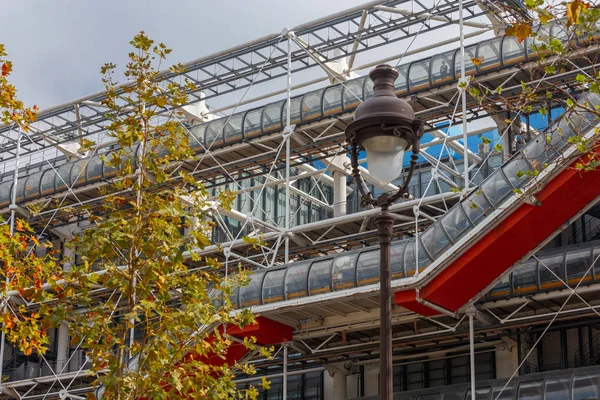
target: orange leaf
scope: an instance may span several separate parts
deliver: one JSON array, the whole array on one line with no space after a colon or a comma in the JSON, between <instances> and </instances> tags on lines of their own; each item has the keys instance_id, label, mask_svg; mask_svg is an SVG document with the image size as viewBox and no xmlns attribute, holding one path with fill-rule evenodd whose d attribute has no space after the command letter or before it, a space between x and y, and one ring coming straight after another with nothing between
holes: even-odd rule
<instances>
[{"instance_id":1,"label":"orange leaf","mask_svg":"<svg viewBox=\"0 0 600 400\"><path fill-rule=\"evenodd\" d=\"M506 29L505 36L517 36L519 43L523 42L527 37L531 35L532 29L529 24L524 22L520 22L515 24L512 26Z\"/></svg>"},{"instance_id":2,"label":"orange leaf","mask_svg":"<svg viewBox=\"0 0 600 400\"><path fill-rule=\"evenodd\" d=\"M12 68L12 64L8 61L2 64L1 70L2 76L5 76L9 74Z\"/></svg>"},{"instance_id":3,"label":"orange leaf","mask_svg":"<svg viewBox=\"0 0 600 400\"><path fill-rule=\"evenodd\" d=\"M484 55L479 57L475 57L471 58L471 62L476 66L480 66L481 64L485 59Z\"/></svg>"},{"instance_id":4,"label":"orange leaf","mask_svg":"<svg viewBox=\"0 0 600 400\"><path fill-rule=\"evenodd\" d=\"M574 24L578 24L579 19L582 8L589 8L589 4L583 2L578 0L574 0L566 5L567 28Z\"/></svg>"},{"instance_id":5,"label":"orange leaf","mask_svg":"<svg viewBox=\"0 0 600 400\"><path fill-rule=\"evenodd\" d=\"M18 231L25 231L23 221L19 219L16 220L15 229Z\"/></svg>"}]
</instances>

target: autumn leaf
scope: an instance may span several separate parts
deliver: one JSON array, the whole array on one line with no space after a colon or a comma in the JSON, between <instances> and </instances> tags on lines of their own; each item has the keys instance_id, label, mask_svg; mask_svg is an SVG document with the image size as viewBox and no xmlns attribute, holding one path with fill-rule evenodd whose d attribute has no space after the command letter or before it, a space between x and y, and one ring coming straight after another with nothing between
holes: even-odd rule
<instances>
[{"instance_id":1,"label":"autumn leaf","mask_svg":"<svg viewBox=\"0 0 600 400\"><path fill-rule=\"evenodd\" d=\"M518 38L519 43L523 42L527 37L531 35L532 31L532 27L528 23L524 22L520 22L515 24L512 26L506 29L505 36L514 36Z\"/></svg>"},{"instance_id":2,"label":"autumn leaf","mask_svg":"<svg viewBox=\"0 0 600 400\"><path fill-rule=\"evenodd\" d=\"M5 61L7 62L4 62L1 68L1 70L2 76L6 76L11 72L12 68L12 63L9 61Z\"/></svg>"},{"instance_id":3,"label":"autumn leaf","mask_svg":"<svg viewBox=\"0 0 600 400\"><path fill-rule=\"evenodd\" d=\"M589 8L589 4L582 2L578 0L574 0L574 1L567 3L566 8L567 28L574 24L578 24L579 19L582 8Z\"/></svg>"},{"instance_id":4,"label":"autumn leaf","mask_svg":"<svg viewBox=\"0 0 600 400\"><path fill-rule=\"evenodd\" d=\"M23 221L19 219L16 220L15 229L18 231L25 231Z\"/></svg>"},{"instance_id":5,"label":"autumn leaf","mask_svg":"<svg viewBox=\"0 0 600 400\"><path fill-rule=\"evenodd\" d=\"M538 8L535 10L538 14L538 17L541 23L545 24L554 19L554 17L552 13L544 9Z\"/></svg>"},{"instance_id":6,"label":"autumn leaf","mask_svg":"<svg viewBox=\"0 0 600 400\"><path fill-rule=\"evenodd\" d=\"M484 55L479 57L475 57L471 58L471 62L477 67L481 65L481 64L485 59Z\"/></svg>"}]
</instances>

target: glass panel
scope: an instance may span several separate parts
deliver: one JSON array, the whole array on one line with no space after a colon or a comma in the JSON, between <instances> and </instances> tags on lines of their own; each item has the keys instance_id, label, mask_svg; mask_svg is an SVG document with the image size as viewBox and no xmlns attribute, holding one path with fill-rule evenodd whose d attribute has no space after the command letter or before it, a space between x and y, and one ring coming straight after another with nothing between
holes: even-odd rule
<instances>
[{"instance_id":1,"label":"glass panel","mask_svg":"<svg viewBox=\"0 0 600 400\"><path fill-rule=\"evenodd\" d=\"M42 177L41 186L41 195L47 195L53 193L54 193L54 187L55 173L54 169L49 169L44 172L44 173Z\"/></svg>"},{"instance_id":2,"label":"glass panel","mask_svg":"<svg viewBox=\"0 0 600 400\"><path fill-rule=\"evenodd\" d=\"M537 261L528 261L520 266L513 272L512 277L513 283L513 287L515 294L530 293L538 290L537 283Z\"/></svg>"},{"instance_id":3,"label":"glass panel","mask_svg":"<svg viewBox=\"0 0 600 400\"><path fill-rule=\"evenodd\" d=\"M244 136L247 138L252 138L261 135L261 117L263 109L259 109L253 110L247 112L244 118L243 124Z\"/></svg>"},{"instance_id":4,"label":"glass panel","mask_svg":"<svg viewBox=\"0 0 600 400\"><path fill-rule=\"evenodd\" d=\"M244 113L237 113L239 114L232 115L229 119L229 121L224 131L225 141L226 143L230 143L242 140L243 139L242 132L242 124Z\"/></svg>"},{"instance_id":5,"label":"glass panel","mask_svg":"<svg viewBox=\"0 0 600 400\"><path fill-rule=\"evenodd\" d=\"M445 250L450 247L451 243L442 226L440 221L436 221L433 225L426 230L421 236L421 240L424 248L433 259L434 259Z\"/></svg>"},{"instance_id":6,"label":"glass panel","mask_svg":"<svg viewBox=\"0 0 600 400\"><path fill-rule=\"evenodd\" d=\"M364 89L365 95L365 99L367 99L373 96L374 92L374 85L371 79L367 79L365 85Z\"/></svg>"},{"instance_id":7,"label":"glass panel","mask_svg":"<svg viewBox=\"0 0 600 400\"><path fill-rule=\"evenodd\" d=\"M568 400L570 397L571 377L566 378L548 378L546 381L545 396L545 400Z\"/></svg>"},{"instance_id":8,"label":"glass panel","mask_svg":"<svg viewBox=\"0 0 600 400\"><path fill-rule=\"evenodd\" d=\"M307 121L316 119L322 117L321 104L321 98L323 93L323 89L318 91L309 93L304 96L302 100L302 121Z\"/></svg>"},{"instance_id":9,"label":"glass panel","mask_svg":"<svg viewBox=\"0 0 600 400\"><path fill-rule=\"evenodd\" d=\"M430 84L429 79L429 60L423 60L425 61L415 62L410 65L409 72L409 90L412 91L420 90L429 87Z\"/></svg>"},{"instance_id":10,"label":"glass panel","mask_svg":"<svg viewBox=\"0 0 600 400\"><path fill-rule=\"evenodd\" d=\"M564 24L557 22L553 22L552 25L552 36L553 38L557 38L563 42L566 42L568 38L568 34L569 34L568 30Z\"/></svg>"},{"instance_id":11,"label":"glass panel","mask_svg":"<svg viewBox=\"0 0 600 400\"><path fill-rule=\"evenodd\" d=\"M480 43L477 48L477 56L481 62L479 68L480 72L492 69L501 67L500 50L501 43L502 41L502 37L500 37L489 41L485 41Z\"/></svg>"},{"instance_id":12,"label":"glass panel","mask_svg":"<svg viewBox=\"0 0 600 400\"><path fill-rule=\"evenodd\" d=\"M103 163L103 177L108 178L116 176L119 170L120 169L112 167L109 163L113 156L117 152L110 152L106 157L106 162Z\"/></svg>"},{"instance_id":13,"label":"glass panel","mask_svg":"<svg viewBox=\"0 0 600 400\"><path fill-rule=\"evenodd\" d=\"M586 274L591 264L591 251L589 250L571 251L567 252L566 259L566 266L568 282L570 283L577 284L583 277L583 283L593 279L593 271L591 270Z\"/></svg>"},{"instance_id":14,"label":"glass panel","mask_svg":"<svg viewBox=\"0 0 600 400\"><path fill-rule=\"evenodd\" d=\"M465 394L464 390L457 389L455 390L442 393L442 395L441 400L470 400L465 398Z\"/></svg>"},{"instance_id":15,"label":"glass panel","mask_svg":"<svg viewBox=\"0 0 600 400\"><path fill-rule=\"evenodd\" d=\"M588 374L584 374L586 375L575 376L573 382L573 395L572 400L585 400L598 399L600 395L599 391L600 385L600 376L596 375Z\"/></svg>"},{"instance_id":16,"label":"glass panel","mask_svg":"<svg viewBox=\"0 0 600 400\"><path fill-rule=\"evenodd\" d=\"M348 288L356 287L355 280L355 270L357 254L343 254L339 255L335 258L332 273L332 284L334 290L342 290Z\"/></svg>"},{"instance_id":17,"label":"glass panel","mask_svg":"<svg viewBox=\"0 0 600 400\"><path fill-rule=\"evenodd\" d=\"M542 290L557 287L564 286L557 277L557 276L564 281L564 255L562 252L558 255L540 258L539 264L540 284Z\"/></svg>"},{"instance_id":18,"label":"glass panel","mask_svg":"<svg viewBox=\"0 0 600 400\"><path fill-rule=\"evenodd\" d=\"M428 394L417 395L417 400L438 400L439 397L439 393L432 393Z\"/></svg>"},{"instance_id":19,"label":"glass panel","mask_svg":"<svg viewBox=\"0 0 600 400\"><path fill-rule=\"evenodd\" d=\"M522 151L523 156L529 161L533 169L539 171L543 169L546 163L548 163L557 156L557 152L553 148L547 141L544 134L540 134L526 145Z\"/></svg>"},{"instance_id":20,"label":"glass panel","mask_svg":"<svg viewBox=\"0 0 600 400\"><path fill-rule=\"evenodd\" d=\"M222 305L222 293L220 290L212 289L209 293L209 297L215 307L221 307Z\"/></svg>"},{"instance_id":21,"label":"glass panel","mask_svg":"<svg viewBox=\"0 0 600 400\"><path fill-rule=\"evenodd\" d=\"M547 43L551 36L550 29L551 27L548 25L539 25L533 28L534 32L538 35L535 37L528 37L526 41L527 45L527 50L528 54L536 53L540 52L539 47L542 43Z\"/></svg>"},{"instance_id":22,"label":"glass panel","mask_svg":"<svg viewBox=\"0 0 600 400\"><path fill-rule=\"evenodd\" d=\"M220 118L209 123L206 130L205 141L205 145L207 149L213 149L217 146L223 144L223 129L226 118Z\"/></svg>"},{"instance_id":23,"label":"glass panel","mask_svg":"<svg viewBox=\"0 0 600 400\"><path fill-rule=\"evenodd\" d=\"M502 167L503 170L506 177L509 181L512 187L517 188L521 187L531 179L531 175L524 174L532 169L524 157L519 153L515 157Z\"/></svg>"},{"instance_id":24,"label":"glass panel","mask_svg":"<svg viewBox=\"0 0 600 400\"><path fill-rule=\"evenodd\" d=\"M12 180L8 181L2 182L0 184L0 204L5 205L6 205L10 204L11 200L11 194Z\"/></svg>"},{"instance_id":25,"label":"glass panel","mask_svg":"<svg viewBox=\"0 0 600 400\"><path fill-rule=\"evenodd\" d=\"M411 276L415 274L415 240L411 238L410 242L408 242L405 253L405 264L406 276ZM430 264L430 260L422 244L420 242L418 251L419 265L419 271L421 271Z\"/></svg>"},{"instance_id":26,"label":"glass panel","mask_svg":"<svg viewBox=\"0 0 600 400\"><path fill-rule=\"evenodd\" d=\"M404 252L406 248L407 241L398 241L392 243L391 248L391 273L392 279L397 279L405 277L404 268Z\"/></svg>"},{"instance_id":27,"label":"glass panel","mask_svg":"<svg viewBox=\"0 0 600 400\"><path fill-rule=\"evenodd\" d=\"M87 165L86 170L86 180L88 183L102 178L102 162L99 156L96 155L91 158Z\"/></svg>"},{"instance_id":28,"label":"glass panel","mask_svg":"<svg viewBox=\"0 0 600 400\"><path fill-rule=\"evenodd\" d=\"M486 216L494 210L494 209L490 204L485 197L480 191L476 190L464 200L460 203L467 216L471 222L475 225Z\"/></svg>"},{"instance_id":29,"label":"glass panel","mask_svg":"<svg viewBox=\"0 0 600 400\"><path fill-rule=\"evenodd\" d=\"M379 257L380 253L379 249L375 249L361 252L358 258L357 267L357 273L358 285L366 285L378 282L379 280Z\"/></svg>"},{"instance_id":30,"label":"glass panel","mask_svg":"<svg viewBox=\"0 0 600 400\"><path fill-rule=\"evenodd\" d=\"M70 185L70 172L73 165L72 163L68 163L62 165L57 168L57 175L55 178L55 190L57 191L65 189Z\"/></svg>"},{"instance_id":31,"label":"glass panel","mask_svg":"<svg viewBox=\"0 0 600 400\"><path fill-rule=\"evenodd\" d=\"M541 380L537 380L539 381L521 382L519 386L519 392L518 396L519 400L543 400L543 385L542 387L543 381Z\"/></svg>"},{"instance_id":32,"label":"glass panel","mask_svg":"<svg viewBox=\"0 0 600 400\"><path fill-rule=\"evenodd\" d=\"M410 239L406 246L404 257L404 262L405 272L407 277L412 276L416 273L415 250L415 239Z\"/></svg>"},{"instance_id":33,"label":"glass panel","mask_svg":"<svg viewBox=\"0 0 600 400\"><path fill-rule=\"evenodd\" d=\"M285 280L285 287L286 299L290 299L304 297L308 294L308 274L310 266L310 263L301 263L297 264L292 264L289 268Z\"/></svg>"},{"instance_id":34,"label":"glass panel","mask_svg":"<svg viewBox=\"0 0 600 400\"><path fill-rule=\"evenodd\" d=\"M455 243L466 233L470 230L471 226L472 226L463 211L462 207L458 206L452 208L441 218L441 222L449 236L451 240Z\"/></svg>"},{"instance_id":35,"label":"glass panel","mask_svg":"<svg viewBox=\"0 0 600 400\"><path fill-rule=\"evenodd\" d=\"M367 77L363 77L346 82L343 92L344 110L352 109L357 107L363 99L363 85L366 78Z\"/></svg>"},{"instance_id":36,"label":"glass panel","mask_svg":"<svg viewBox=\"0 0 600 400\"><path fill-rule=\"evenodd\" d=\"M395 93L398 94L402 93L407 91L407 81L409 64L405 64L397 68L399 75L396 80L395 83Z\"/></svg>"},{"instance_id":37,"label":"glass panel","mask_svg":"<svg viewBox=\"0 0 600 400\"><path fill-rule=\"evenodd\" d=\"M496 207L497 207L501 204L503 200L511 194L512 190L508 183L502 174L500 170L496 170L483 184L482 182L481 188L490 202Z\"/></svg>"},{"instance_id":38,"label":"glass panel","mask_svg":"<svg viewBox=\"0 0 600 400\"><path fill-rule=\"evenodd\" d=\"M333 261L332 259L327 259L329 260L325 260L314 262L311 267L309 273L309 294L313 295L321 293L330 292L331 290L331 269Z\"/></svg>"},{"instance_id":39,"label":"glass panel","mask_svg":"<svg viewBox=\"0 0 600 400\"><path fill-rule=\"evenodd\" d=\"M513 384L509 384L506 388L504 388L504 384L499 385L501 386L495 387L493 388L492 395L492 399L497 400L514 400L515 398L516 392L517 392L515 387Z\"/></svg>"},{"instance_id":40,"label":"glass panel","mask_svg":"<svg viewBox=\"0 0 600 400\"><path fill-rule=\"evenodd\" d=\"M490 387L484 387L482 388L476 388L476 397L475 395L476 400L490 400ZM472 396L471 393L471 389L468 389L465 396L465 400L471 400Z\"/></svg>"},{"instance_id":41,"label":"glass panel","mask_svg":"<svg viewBox=\"0 0 600 400\"><path fill-rule=\"evenodd\" d=\"M468 75L474 74L476 71L476 67L471 60L476 57L476 51L477 45L472 45L465 48L465 74ZM455 75L458 79L461 75L460 74L461 69L460 54L458 49L455 55Z\"/></svg>"},{"instance_id":42,"label":"glass panel","mask_svg":"<svg viewBox=\"0 0 600 400\"><path fill-rule=\"evenodd\" d=\"M277 301L283 301L284 297L283 284L283 280L286 272L286 268L276 270L267 272L266 276L263 282L263 290L262 288L263 301L265 304Z\"/></svg>"},{"instance_id":43,"label":"glass panel","mask_svg":"<svg viewBox=\"0 0 600 400\"><path fill-rule=\"evenodd\" d=\"M262 124L263 128L263 133L271 132L282 128L282 115L285 115L285 109L284 104L287 101L280 101L280 102L268 105L265 107L264 111Z\"/></svg>"},{"instance_id":44,"label":"glass panel","mask_svg":"<svg viewBox=\"0 0 600 400\"><path fill-rule=\"evenodd\" d=\"M85 182L85 171L82 170L87 167L88 159L83 159L74 163L74 164L71 170L70 179L70 185L72 186L79 185Z\"/></svg>"},{"instance_id":45,"label":"glass panel","mask_svg":"<svg viewBox=\"0 0 600 400\"><path fill-rule=\"evenodd\" d=\"M301 122L300 117L301 112L300 108L301 108L302 97L299 96L291 99L291 109L290 107L291 113L290 118L291 124L298 124ZM287 100L283 107L282 115L283 123L286 124L287 114ZM266 131L266 127L264 130Z\"/></svg>"},{"instance_id":46,"label":"glass panel","mask_svg":"<svg viewBox=\"0 0 600 400\"><path fill-rule=\"evenodd\" d=\"M332 87L326 88L323 100L323 104L324 116L327 116L341 112L342 108L342 91L343 87L341 85L337 85Z\"/></svg>"},{"instance_id":47,"label":"glass panel","mask_svg":"<svg viewBox=\"0 0 600 400\"><path fill-rule=\"evenodd\" d=\"M504 64L510 64L517 63L521 61L525 60L524 48L523 44L519 42L517 38L512 36L505 36L502 45L502 56Z\"/></svg>"},{"instance_id":48,"label":"glass panel","mask_svg":"<svg viewBox=\"0 0 600 400\"><path fill-rule=\"evenodd\" d=\"M428 362L427 370L428 374L428 381L429 379L428 386L431 387L435 387L444 386L446 383L446 378L447 372L445 366L446 363L445 360L433 360Z\"/></svg>"},{"instance_id":49,"label":"glass panel","mask_svg":"<svg viewBox=\"0 0 600 400\"><path fill-rule=\"evenodd\" d=\"M262 280L264 276L264 272L261 272L250 275L250 281L247 286L242 287L240 290L240 295L239 295L241 307L248 307L261 304L261 297L260 299L261 292L261 286Z\"/></svg>"},{"instance_id":50,"label":"glass panel","mask_svg":"<svg viewBox=\"0 0 600 400\"><path fill-rule=\"evenodd\" d=\"M27 199L31 199L40 196L40 182L44 171L40 171L33 174L26 178L25 197ZM0 185L0 193L3 190ZM1 199L0 202L1 204Z\"/></svg>"},{"instance_id":51,"label":"glass panel","mask_svg":"<svg viewBox=\"0 0 600 400\"><path fill-rule=\"evenodd\" d=\"M449 385L450 384L464 383L469 381L469 358L466 356L462 356L458 357L454 357L448 360L449 361L450 379Z\"/></svg>"},{"instance_id":52,"label":"glass panel","mask_svg":"<svg viewBox=\"0 0 600 400\"><path fill-rule=\"evenodd\" d=\"M17 204L22 201L23 202L26 183L26 178L22 177L21 179L18 179L17 183L16 196L16 200Z\"/></svg>"},{"instance_id":53,"label":"glass panel","mask_svg":"<svg viewBox=\"0 0 600 400\"><path fill-rule=\"evenodd\" d=\"M424 373L423 369L424 365L423 363L416 363L414 364L410 364L406 365L407 385L407 389L410 390L421 389L425 387L424 377Z\"/></svg>"},{"instance_id":54,"label":"glass panel","mask_svg":"<svg viewBox=\"0 0 600 400\"><path fill-rule=\"evenodd\" d=\"M230 297L229 298L233 308L240 308L239 303L239 295L240 289L241 288L238 287L234 288Z\"/></svg>"},{"instance_id":55,"label":"glass panel","mask_svg":"<svg viewBox=\"0 0 600 400\"><path fill-rule=\"evenodd\" d=\"M191 136L189 139L190 146L193 150L198 151L203 148L205 136L205 132L207 125L205 122L205 124L195 125L190 128Z\"/></svg>"},{"instance_id":56,"label":"glass panel","mask_svg":"<svg viewBox=\"0 0 600 400\"><path fill-rule=\"evenodd\" d=\"M511 274L505 274L501 279L499 283L490 290L489 295L490 298L497 298L509 296L511 293L511 287L510 283L511 279Z\"/></svg>"},{"instance_id":57,"label":"glass panel","mask_svg":"<svg viewBox=\"0 0 600 400\"><path fill-rule=\"evenodd\" d=\"M454 79L452 67L453 63L453 59L455 51L453 49L452 51L436 55L432 57L431 62L431 69L433 85L440 84Z\"/></svg>"}]
</instances>

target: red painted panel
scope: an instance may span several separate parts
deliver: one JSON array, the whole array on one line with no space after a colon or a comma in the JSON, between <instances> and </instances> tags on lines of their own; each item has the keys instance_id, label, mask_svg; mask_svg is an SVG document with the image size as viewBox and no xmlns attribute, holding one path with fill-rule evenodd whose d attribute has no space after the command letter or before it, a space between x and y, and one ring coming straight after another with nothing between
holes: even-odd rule
<instances>
[{"instance_id":1,"label":"red painted panel","mask_svg":"<svg viewBox=\"0 0 600 400\"><path fill-rule=\"evenodd\" d=\"M406 291L395 292L394 296L395 304L410 310L424 316L435 316L440 314L439 312L428 307L416 301L416 294L415 290L408 290Z\"/></svg>"},{"instance_id":2,"label":"red painted panel","mask_svg":"<svg viewBox=\"0 0 600 400\"><path fill-rule=\"evenodd\" d=\"M242 328L233 325L228 331L230 335L242 339L248 337L256 337L257 343L264 346L267 345L277 344L291 341L293 338L293 329L288 326L264 317L256 317L256 323Z\"/></svg>"},{"instance_id":3,"label":"red painted panel","mask_svg":"<svg viewBox=\"0 0 600 400\"><path fill-rule=\"evenodd\" d=\"M536 196L541 202L541 206L521 205L494 229L483 237L447 268L426 285L420 292L421 297L437 305L453 311L457 310L507 270L552 233L600 195L600 170L582 173L571 168L565 170L545 186Z\"/></svg>"}]
</instances>

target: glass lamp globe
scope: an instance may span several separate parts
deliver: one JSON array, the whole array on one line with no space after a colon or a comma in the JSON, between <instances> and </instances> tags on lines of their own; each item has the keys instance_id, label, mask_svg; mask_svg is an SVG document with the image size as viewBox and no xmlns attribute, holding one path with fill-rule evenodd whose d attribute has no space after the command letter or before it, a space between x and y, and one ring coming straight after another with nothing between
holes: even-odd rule
<instances>
[{"instance_id":1,"label":"glass lamp globe","mask_svg":"<svg viewBox=\"0 0 600 400\"><path fill-rule=\"evenodd\" d=\"M364 140L362 145L365 150L367 155L368 171L373 178L382 184L388 184L397 179L402 174L404 154L405 150L408 146L408 142L403 138L395 136L375 136Z\"/></svg>"}]
</instances>

